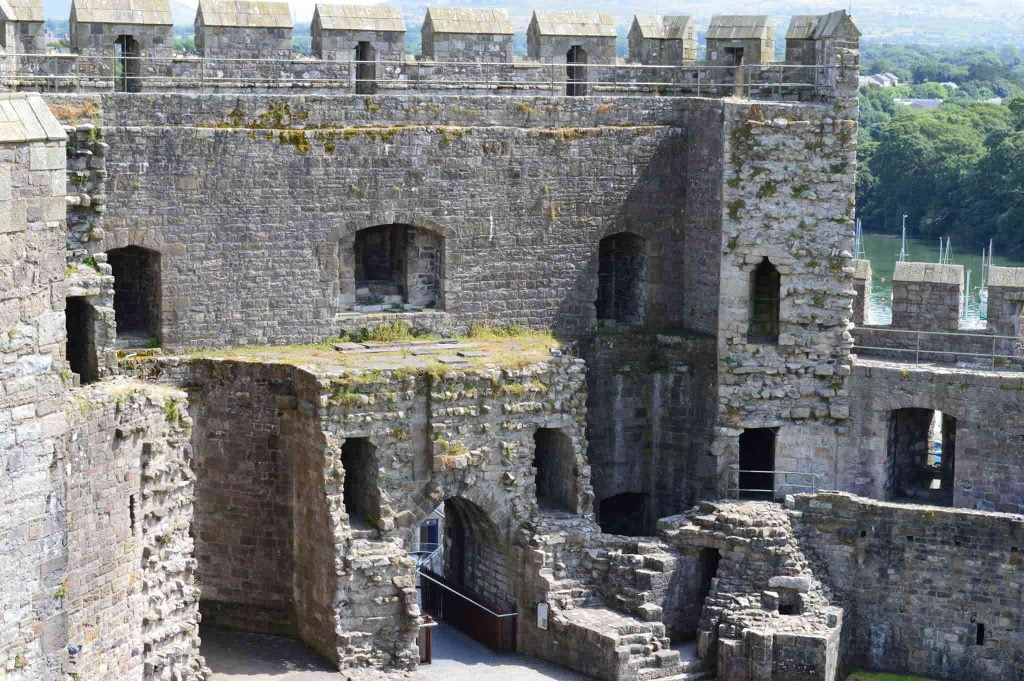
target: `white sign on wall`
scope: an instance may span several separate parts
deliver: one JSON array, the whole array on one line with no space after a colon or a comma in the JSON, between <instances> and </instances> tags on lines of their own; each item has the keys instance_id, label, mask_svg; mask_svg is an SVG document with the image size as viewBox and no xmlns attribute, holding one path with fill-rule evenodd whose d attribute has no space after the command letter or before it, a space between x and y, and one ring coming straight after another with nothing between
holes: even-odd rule
<instances>
[{"instance_id":1,"label":"white sign on wall","mask_svg":"<svg viewBox=\"0 0 1024 681\"><path fill-rule=\"evenodd\" d=\"M545 602L540 602L537 607L537 627L542 630L548 630L549 605Z\"/></svg>"}]
</instances>

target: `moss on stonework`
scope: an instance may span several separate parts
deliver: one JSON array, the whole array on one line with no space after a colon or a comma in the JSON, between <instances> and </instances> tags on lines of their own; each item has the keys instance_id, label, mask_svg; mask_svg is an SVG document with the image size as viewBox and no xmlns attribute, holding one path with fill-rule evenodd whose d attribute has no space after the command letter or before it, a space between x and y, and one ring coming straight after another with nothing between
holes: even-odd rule
<instances>
[{"instance_id":1,"label":"moss on stonework","mask_svg":"<svg viewBox=\"0 0 1024 681\"><path fill-rule=\"evenodd\" d=\"M746 202L742 199L739 198L726 203L729 218L733 220L738 220L741 211L746 208Z\"/></svg>"}]
</instances>

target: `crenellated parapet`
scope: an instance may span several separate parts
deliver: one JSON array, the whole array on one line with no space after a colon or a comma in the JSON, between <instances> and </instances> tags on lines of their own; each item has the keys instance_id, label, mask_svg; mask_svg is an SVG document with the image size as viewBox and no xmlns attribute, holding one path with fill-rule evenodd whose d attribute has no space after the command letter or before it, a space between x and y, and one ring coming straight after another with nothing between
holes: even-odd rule
<instances>
[{"instance_id":1,"label":"crenellated parapet","mask_svg":"<svg viewBox=\"0 0 1024 681\"><path fill-rule=\"evenodd\" d=\"M287 1L202 0L195 15L195 55L174 52L169 0L75 0L70 13L71 52L43 52L41 45L19 45L0 66L11 88L72 92L123 91L278 92L300 88L306 92L371 94L384 91L476 91L534 95L655 94L662 96L741 96L751 99L830 102L856 99L859 31L845 10L819 16L795 17L788 33L787 52L795 61L774 63L775 30L768 16L714 16L709 27L707 60L697 61L697 23L689 16L634 15L628 37L628 59L617 57L618 37L614 18L606 13L587 11L536 11L527 27L515 27L504 9L429 7L424 14L421 55L406 55L406 25L400 7L317 3L311 25L312 55L297 54L293 47L293 25ZM6 24L8 33L29 32L39 7ZM528 57L514 55L513 35L524 28L527 35Z\"/></svg>"},{"instance_id":2,"label":"crenellated parapet","mask_svg":"<svg viewBox=\"0 0 1024 681\"><path fill-rule=\"evenodd\" d=\"M893 276L892 324L894 328L921 331L956 331L963 316L963 297L964 267L959 265L912 262L901 262L896 264Z\"/></svg>"}]
</instances>

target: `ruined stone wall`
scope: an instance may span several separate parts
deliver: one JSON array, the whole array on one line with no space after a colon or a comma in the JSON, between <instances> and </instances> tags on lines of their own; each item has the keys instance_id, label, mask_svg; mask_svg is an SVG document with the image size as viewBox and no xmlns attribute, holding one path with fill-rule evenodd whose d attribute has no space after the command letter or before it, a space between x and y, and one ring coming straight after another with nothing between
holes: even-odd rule
<instances>
[{"instance_id":1,"label":"ruined stone wall","mask_svg":"<svg viewBox=\"0 0 1024 681\"><path fill-rule=\"evenodd\" d=\"M648 514L643 523L653 535L655 519L681 511L705 493L713 493L715 486L714 468L708 458L716 409L714 339L706 337L660 335L617 331L599 334L581 345L591 381L600 388L588 392L588 459L592 467L596 510L602 500L623 493L649 494Z\"/></svg>"},{"instance_id":2,"label":"ruined stone wall","mask_svg":"<svg viewBox=\"0 0 1024 681\"><path fill-rule=\"evenodd\" d=\"M445 238L443 297L445 310L463 329L470 321L513 322L577 332L593 326L598 242L604 236L627 230L648 238L648 323L677 327L685 325L689 285L680 296L676 273L682 268L702 295L713 278L714 262L686 263L684 234L690 221L680 202L704 200L678 189L679 178L686 176L684 149L705 144L701 137L688 141L671 104L653 98L642 111L615 101L418 98L260 98L170 96L149 108L128 107L122 97L104 98L104 139L111 144L103 249L135 244L161 252L163 259L163 341L169 347L305 341L334 335L354 300L352 243L356 229L391 223L413 224ZM248 272L227 286L225 272ZM194 267L178 267L187 250ZM694 102L695 108L715 107L718 103ZM267 244L279 244L268 259Z\"/></svg>"},{"instance_id":3,"label":"ruined stone wall","mask_svg":"<svg viewBox=\"0 0 1024 681\"><path fill-rule=\"evenodd\" d=\"M1024 522L1019 515L983 513L877 502L838 493L797 498L797 509L803 513L796 523L802 542L820 556L847 611L844 624L849 640L848 666L946 679L977 679L981 681L1001 681L1024 676L1024 615L1019 606L1024 594L1024 574L1021 569Z\"/></svg>"},{"instance_id":4,"label":"ruined stone wall","mask_svg":"<svg viewBox=\"0 0 1024 681\"><path fill-rule=\"evenodd\" d=\"M191 422L186 413L184 393L125 380L105 382L71 392L67 405L70 435L66 454L67 560L65 579L53 594L66 614L68 656L65 672L98 681L196 679L203 664L199 654L199 588L194 579L193 543L190 534L193 488L188 432Z\"/></svg>"},{"instance_id":5,"label":"ruined stone wall","mask_svg":"<svg viewBox=\"0 0 1024 681\"><path fill-rule=\"evenodd\" d=\"M841 109L784 109L773 105L726 105L721 280L718 320L719 425L714 452L721 468L738 462L738 437L745 428L777 428L775 470L815 473L826 487L835 479L836 434L844 432L849 416L850 335L848 329L853 294L852 219L857 120ZM755 267L767 257L780 274L778 342L751 339L752 278Z\"/></svg>"},{"instance_id":6,"label":"ruined stone wall","mask_svg":"<svg viewBox=\"0 0 1024 681\"><path fill-rule=\"evenodd\" d=\"M889 416L894 409L913 408L936 410L956 419L953 504L959 507L1014 513L1024 513L1024 478L1021 473L1020 454L1024 445L1024 429L1019 420L1020 396L1024 388L1024 377L1021 373L905 365L860 358L854 365L850 386L852 413L850 432L841 442L837 488L877 499L888 499L893 488L892 469L887 443Z\"/></svg>"},{"instance_id":7,"label":"ruined stone wall","mask_svg":"<svg viewBox=\"0 0 1024 681\"><path fill-rule=\"evenodd\" d=\"M282 424L293 415L296 401L290 368L241 363L204 363L195 365L190 380L198 389L190 393L190 407L195 426L192 438L195 451L196 498L195 503L195 529L198 575L202 583L204 621L220 626L287 635L295 635L293 525L293 464L304 440L282 437Z\"/></svg>"},{"instance_id":8,"label":"ruined stone wall","mask_svg":"<svg viewBox=\"0 0 1024 681\"><path fill-rule=\"evenodd\" d=\"M0 667L10 679L58 679L66 625L56 593L62 587L66 530L58 463L66 423L61 404L70 373L62 373L65 335L64 304L64 200L65 136L38 97L5 96L5 113L0 115L9 134L0 148L0 461L0 537L0 662ZM26 129L10 111L25 114L33 126Z\"/></svg>"}]
</instances>

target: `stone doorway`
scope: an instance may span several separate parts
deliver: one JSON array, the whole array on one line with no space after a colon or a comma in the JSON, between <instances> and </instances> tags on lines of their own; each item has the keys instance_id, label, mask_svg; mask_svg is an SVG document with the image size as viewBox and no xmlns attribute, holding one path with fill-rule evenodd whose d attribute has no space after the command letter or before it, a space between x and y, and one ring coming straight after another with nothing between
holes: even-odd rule
<instances>
[{"instance_id":1,"label":"stone doorway","mask_svg":"<svg viewBox=\"0 0 1024 681\"><path fill-rule=\"evenodd\" d=\"M775 457L776 433L774 429L767 428L745 429L739 438L739 498L746 499L773 500L775 496Z\"/></svg>"},{"instance_id":2,"label":"stone doorway","mask_svg":"<svg viewBox=\"0 0 1024 681\"><path fill-rule=\"evenodd\" d=\"M566 58L566 75L567 79L566 90L567 96L585 96L587 93L587 52L582 46L574 45L567 51Z\"/></svg>"},{"instance_id":3,"label":"stone doorway","mask_svg":"<svg viewBox=\"0 0 1024 681\"><path fill-rule=\"evenodd\" d=\"M651 512L650 497L647 493L625 492L603 499L600 503L598 509L598 522L603 531L610 534L630 536L655 536L654 520Z\"/></svg>"},{"instance_id":4,"label":"stone doorway","mask_svg":"<svg viewBox=\"0 0 1024 681\"><path fill-rule=\"evenodd\" d=\"M356 94L373 94L376 90L376 51L370 42L360 41L355 49L356 75L355 90Z\"/></svg>"},{"instance_id":5,"label":"stone doorway","mask_svg":"<svg viewBox=\"0 0 1024 681\"><path fill-rule=\"evenodd\" d=\"M887 417L887 429L886 490L888 499L903 502L950 506L954 505L954 491L957 419L937 410L922 408L904 408L891 411Z\"/></svg>"},{"instance_id":6,"label":"stone doorway","mask_svg":"<svg viewBox=\"0 0 1024 681\"><path fill-rule=\"evenodd\" d=\"M436 621L447 624L495 651L505 653L516 651L516 627L514 583L507 542L488 513L476 503L462 497L451 497L443 503L443 535L438 559L418 568L418 584L422 609ZM442 569L438 573L431 568L438 565Z\"/></svg>"},{"instance_id":7,"label":"stone doorway","mask_svg":"<svg viewBox=\"0 0 1024 681\"><path fill-rule=\"evenodd\" d=\"M79 375L81 384L86 385L97 381L99 377L99 370L96 343L96 310L84 297L71 297L66 299L66 308L65 312L67 337L66 346L66 355L71 371Z\"/></svg>"},{"instance_id":8,"label":"stone doorway","mask_svg":"<svg viewBox=\"0 0 1024 681\"><path fill-rule=\"evenodd\" d=\"M158 252L135 246L109 250L108 259L114 278L114 305L118 346L133 348L159 345L161 336L161 258Z\"/></svg>"},{"instance_id":9,"label":"stone doorway","mask_svg":"<svg viewBox=\"0 0 1024 681\"><path fill-rule=\"evenodd\" d=\"M567 511L571 513L577 513L578 500L577 483L578 475L575 453L571 439L561 429L539 428L534 435L535 448L533 461L536 472L536 490L538 506L543 509Z\"/></svg>"},{"instance_id":10,"label":"stone doorway","mask_svg":"<svg viewBox=\"0 0 1024 681\"><path fill-rule=\"evenodd\" d=\"M132 93L141 92L141 53L138 41L132 35L120 35L115 42L115 91Z\"/></svg>"},{"instance_id":11,"label":"stone doorway","mask_svg":"<svg viewBox=\"0 0 1024 681\"><path fill-rule=\"evenodd\" d=\"M350 524L356 529L376 529L380 519L381 503L379 484L379 465L376 453L376 447L366 438L347 438L342 446L341 453L341 461L344 472L343 497Z\"/></svg>"},{"instance_id":12,"label":"stone doorway","mask_svg":"<svg viewBox=\"0 0 1024 681\"><path fill-rule=\"evenodd\" d=\"M780 325L781 279L779 271L766 256L756 267L751 275L751 294L750 317L748 329L748 342L756 344L778 344Z\"/></svg>"}]
</instances>

